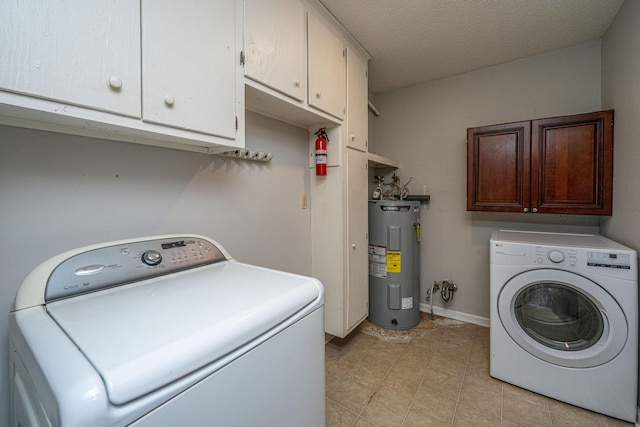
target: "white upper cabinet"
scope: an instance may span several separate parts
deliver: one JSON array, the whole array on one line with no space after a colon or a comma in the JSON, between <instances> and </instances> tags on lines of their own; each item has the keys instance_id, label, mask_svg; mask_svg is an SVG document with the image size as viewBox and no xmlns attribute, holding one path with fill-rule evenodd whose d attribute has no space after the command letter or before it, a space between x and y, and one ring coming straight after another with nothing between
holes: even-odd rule
<instances>
[{"instance_id":1,"label":"white upper cabinet","mask_svg":"<svg viewBox=\"0 0 640 427\"><path fill-rule=\"evenodd\" d=\"M245 36L244 40L245 64L245 76L290 97L302 102L306 101L307 87L307 73L305 7L300 0L245 0Z\"/></svg>"},{"instance_id":2,"label":"white upper cabinet","mask_svg":"<svg viewBox=\"0 0 640 427\"><path fill-rule=\"evenodd\" d=\"M235 63L240 59L236 56L235 39L235 11L234 0L199 1L177 2L173 0L142 0L142 68L143 120L146 121L233 139L236 133L235 92Z\"/></svg>"},{"instance_id":3,"label":"white upper cabinet","mask_svg":"<svg viewBox=\"0 0 640 427\"><path fill-rule=\"evenodd\" d=\"M140 3L132 0L68 0L61 2L38 0L1 0L0 5L0 81L0 88L8 91L138 118L141 116L140 39Z\"/></svg>"},{"instance_id":4,"label":"white upper cabinet","mask_svg":"<svg viewBox=\"0 0 640 427\"><path fill-rule=\"evenodd\" d=\"M17 126L202 152L218 152L229 147L244 147L244 83L240 61L242 38L242 0L195 0L187 2L176 0L67 0L63 2L8 0L0 0L0 123Z\"/></svg>"},{"instance_id":5,"label":"white upper cabinet","mask_svg":"<svg viewBox=\"0 0 640 427\"><path fill-rule=\"evenodd\" d=\"M319 19L312 13L308 13L308 45L309 105L343 120L345 114L346 90L346 49L342 40Z\"/></svg>"},{"instance_id":6,"label":"white upper cabinet","mask_svg":"<svg viewBox=\"0 0 640 427\"><path fill-rule=\"evenodd\" d=\"M347 62L347 129L346 142L347 146L366 152L368 149L368 66L367 61L360 56L353 49L348 49Z\"/></svg>"}]
</instances>

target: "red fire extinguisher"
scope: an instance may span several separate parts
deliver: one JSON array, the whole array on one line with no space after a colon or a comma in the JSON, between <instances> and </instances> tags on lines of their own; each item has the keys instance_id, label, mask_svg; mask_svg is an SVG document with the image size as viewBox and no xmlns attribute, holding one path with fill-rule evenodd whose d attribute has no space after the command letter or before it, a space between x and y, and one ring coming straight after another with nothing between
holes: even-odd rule
<instances>
[{"instance_id":1,"label":"red fire extinguisher","mask_svg":"<svg viewBox=\"0 0 640 427\"><path fill-rule=\"evenodd\" d=\"M325 176L327 171L327 143L329 139L325 131L325 128L321 128L314 134L318 136L315 142L316 170L316 176Z\"/></svg>"}]
</instances>

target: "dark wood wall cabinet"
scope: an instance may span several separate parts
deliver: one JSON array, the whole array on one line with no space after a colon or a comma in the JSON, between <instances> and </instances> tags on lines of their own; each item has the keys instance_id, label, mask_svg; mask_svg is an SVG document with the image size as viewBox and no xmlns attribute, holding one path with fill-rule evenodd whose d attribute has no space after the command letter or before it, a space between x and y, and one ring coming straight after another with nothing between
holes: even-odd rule
<instances>
[{"instance_id":1,"label":"dark wood wall cabinet","mask_svg":"<svg viewBox=\"0 0 640 427\"><path fill-rule=\"evenodd\" d=\"M612 215L613 153L613 110L472 128L467 129L467 211L475 211L607 215Z\"/></svg>"}]
</instances>

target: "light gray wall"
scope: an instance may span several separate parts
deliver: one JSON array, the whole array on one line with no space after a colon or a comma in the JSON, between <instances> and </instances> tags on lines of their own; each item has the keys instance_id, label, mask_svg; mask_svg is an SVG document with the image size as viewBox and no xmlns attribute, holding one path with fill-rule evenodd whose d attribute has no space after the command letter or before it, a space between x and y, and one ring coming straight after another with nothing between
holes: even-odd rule
<instances>
[{"instance_id":1,"label":"light gray wall","mask_svg":"<svg viewBox=\"0 0 640 427\"><path fill-rule=\"evenodd\" d=\"M615 109L614 144L614 182L613 215L610 219L605 220L601 226L601 233L635 249L640 250L640 143L637 138L640 133L640 25L640 1L625 1L604 37L602 43L602 108ZM638 408L640 414L640 395Z\"/></svg>"},{"instance_id":2,"label":"light gray wall","mask_svg":"<svg viewBox=\"0 0 640 427\"><path fill-rule=\"evenodd\" d=\"M466 320L485 322L489 315L489 262L488 241L493 230L502 228L597 233L600 217L523 214L471 213L466 211L466 129L471 127L601 110L600 41L593 41L573 47L555 51L376 96L374 102L382 114L375 119L375 147L377 154L400 161L398 172L403 183L413 176L410 186L411 194L422 194L425 184L432 201L422 209L423 240L421 246L421 302L425 303L425 292L435 280L452 279L459 287L452 302L445 306L439 295L434 300L435 307L444 307L450 315L463 314Z\"/></svg>"},{"instance_id":3,"label":"light gray wall","mask_svg":"<svg viewBox=\"0 0 640 427\"><path fill-rule=\"evenodd\" d=\"M601 232L611 238L632 247L636 250L640 249L640 87L640 12L640 1L625 1L603 39L602 56L602 108L615 109L614 146L614 183L613 216L605 221L601 228Z\"/></svg>"},{"instance_id":4,"label":"light gray wall","mask_svg":"<svg viewBox=\"0 0 640 427\"><path fill-rule=\"evenodd\" d=\"M41 262L63 251L90 244L120 239L170 233L198 233L215 239L239 261L310 275L310 214L300 206L301 195L309 193L308 131L247 112L246 138L248 147L274 153L270 163L258 163L139 145L0 126L0 314L0 426L8 423L8 355L7 318L11 303L24 277Z\"/></svg>"}]
</instances>

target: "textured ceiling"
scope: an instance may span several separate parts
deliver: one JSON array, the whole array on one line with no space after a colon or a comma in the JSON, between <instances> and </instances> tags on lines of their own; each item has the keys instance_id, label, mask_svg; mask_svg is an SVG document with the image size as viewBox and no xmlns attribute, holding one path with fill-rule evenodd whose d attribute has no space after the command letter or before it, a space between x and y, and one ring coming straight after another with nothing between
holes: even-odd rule
<instances>
[{"instance_id":1,"label":"textured ceiling","mask_svg":"<svg viewBox=\"0 0 640 427\"><path fill-rule=\"evenodd\" d=\"M369 87L372 92L379 93L453 75L600 38L605 32L624 0L319 0L372 56L369 66Z\"/></svg>"}]
</instances>

